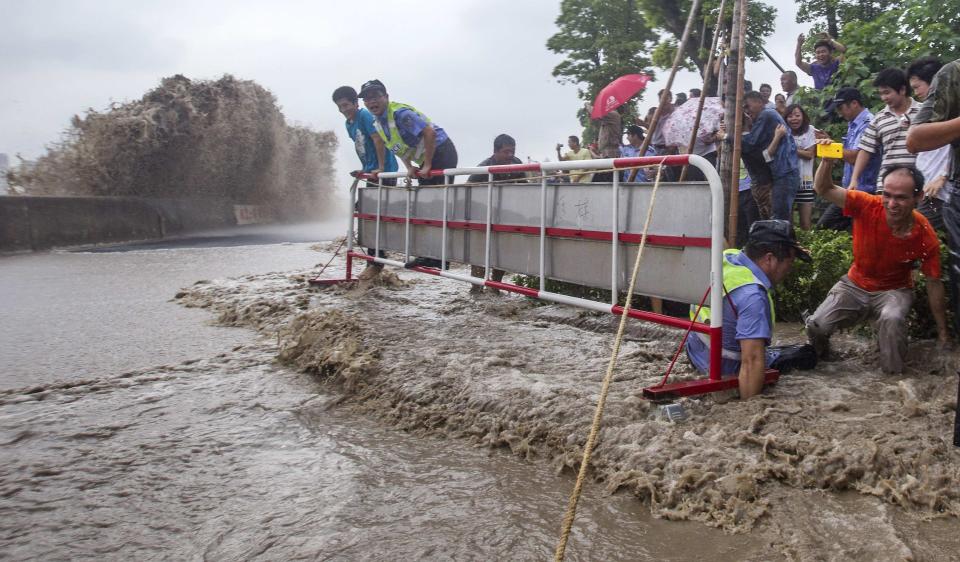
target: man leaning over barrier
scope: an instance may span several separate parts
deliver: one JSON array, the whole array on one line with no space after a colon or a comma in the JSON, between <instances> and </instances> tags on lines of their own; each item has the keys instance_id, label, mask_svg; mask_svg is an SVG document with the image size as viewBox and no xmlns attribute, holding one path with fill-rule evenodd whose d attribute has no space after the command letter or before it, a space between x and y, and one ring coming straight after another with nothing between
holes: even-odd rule
<instances>
[{"instance_id":1,"label":"man leaning over barrier","mask_svg":"<svg viewBox=\"0 0 960 562\"><path fill-rule=\"evenodd\" d=\"M762 392L767 366L786 370L790 368L812 368L816 363L810 349L768 348L772 337L775 319L772 289L787 277L796 258L811 261L809 253L797 243L794 232L789 222L781 220L762 220L754 223L750 230L747 243L742 251L733 249L724 252L722 276L725 291L722 334L722 375L738 374L740 397L746 399ZM698 370L705 373L709 371L710 356L709 339L701 334L691 335L686 344L687 355ZM710 308L701 307L698 314L695 305L690 313L697 321L707 323L710 317Z\"/></svg>"},{"instance_id":2,"label":"man leaning over barrier","mask_svg":"<svg viewBox=\"0 0 960 562\"><path fill-rule=\"evenodd\" d=\"M515 156L516 148L516 140L508 134L501 134L494 138L492 155L479 163L477 167L497 166L522 164L521 160ZM505 181L526 182L526 174L523 172L506 172L492 175L493 181ZM468 183L483 183L488 181L488 174L473 174L468 177ZM485 273L485 267L478 265L471 265L471 276L483 278ZM503 270L493 268L490 279L497 282L501 282L505 273ZM484 288L478 285L471 285L470 294L480 294ZM497 289L492 290L499 293Z\"/></svg>"},{"instance_id":3,"label":"man leaning over barrier","mask_svg":"<svg viewBox=\"0 0 960 562\"><path fill-rule=\"evenodd\" d=\"M832 159L823 159L816 174L814 188L820 196L843 209L844 214L853 219L853 262L847 274L838 281L806 323L806 331L818 354L822 356L828 352L830 335L837 329L849 327L868 320L875 322L877 327L881 369L889 373L902 373L907 349L907 317L913 301L913 271L918 265L925 276L930 308L936 322L940 345L947 343L944 286L941 280L939 240L929 222L915 209L921 197L924 181L921 173L911 166L893 166L883 175L883 195L873 195L859 191L845 190L833 184L831 179Z\"/></svg>"},{"instance_id":4,"label":"man leaning over barrier","mask_svg":"<svg viewBox=\"0 0 960 562\"><path fill-rule=\"evenodd\" d=\"M445 131L421 112L409 105L391 101L384 85L381 81L375 79L364 82L358 96L364 99L365 106L376 118L374 125L385 146L405 163L410 178L417 178L419 185L443 185L444 176L431 176L430 171L457 167L458 157L456 147ZM420 257L407 262L406 267L420 266L429 267L440 267L440 260L432 258Z\"/></svg>"}]
</instances>

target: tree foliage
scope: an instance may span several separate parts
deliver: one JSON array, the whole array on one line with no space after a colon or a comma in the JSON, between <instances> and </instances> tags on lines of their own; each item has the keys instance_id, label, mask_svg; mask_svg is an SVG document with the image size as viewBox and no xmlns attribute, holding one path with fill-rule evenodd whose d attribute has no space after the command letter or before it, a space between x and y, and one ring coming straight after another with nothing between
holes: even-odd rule
<instances>
[{"instance_id":1,"label":"tree foliage","mask_svg":"<svg viewBox=\"0 0 960 562\"><path fill-rule=\"evenodd\" d=\"M644 71L649 73L650 60L646 53L655 36L648 26L635 0L562 0L561 12L556 21L559 31L548 39L547 48L556 53L566 55L566 59L553 69L553 75L563 83L579 84L578 94L581 99L590 104L600 89L619 76ZM636 115L635 100L620 108L626 122L631 122ZM589 125L589 111L582 107L577 113L583 125ZM589 132L583 136L588 139L596 134Z\"/></svg>"},{"instance_id":2,"label":"tree foliage","mask_svg":"<svg viewBox=\"0 0 960 562\"><path fill-rule=\"evenodd\" d=\"M561 0L561 12L556 21L559 30L548 39L546 48L567 58L553 69L553 73L561 82L579 84L579 98L590 104L602 87L621 75L643 71L653 77L652 67L670 69L692 5L690 0ZM720 0L706 0L694 25L682 64L686 68L703 70L709 57ZM773 32L776 9L759 2L751 2L749 6L747 56L756 61L762 56L760 49L764 39ZM577 114L585 128L584 139L591 140L596 134L587 109L581 108ZM627 124L636 116L636 101L643 98L643 92L619 110ZM733 0L728 2L726 20L732 15Z\"/></svg>"},{"instance_id":3,"label":"tree foliage","mask_svg":"<svg viewBox=\"0 0 960 562\"><path fill-rule=\"evenodd\" d=\"M809 0L798 4L797 23L809 23L813 24L814 31L828 31L832 37L838 37L842 28L849 22L868 22L873 20L892 9L896 9L900 3L894 0Z\"/></svg>"},{"instance_id":4,"label":"tree foliage","mask_svg":"<svg viewBox=\"0 0 960 562\"><path fill-rule=\"evenodd\" d=\"M898 7L876 14L877 5L861 7L859 13L870 19L852 19L847 14L839 38L848 49L831 85L821 91L803 88L797 100L806 108L815 108L811 115L815 116L827 100L832 99L839 88L849 85L858 88L864 97L864 107L877 110L884 106L871 83L880 70L890 67L905 68L913 60L921 56L934 55L946 62L960 58L960 19L943 17L943 14L960 13L960 0L944 0L935 4L920 0L903 0ZM844 123L825 124L828 116L820 115L819 124L828 128L835 139L845 134L846 127Z\"/></svg>"},{"instance_id":5,"label":"tree foliage","mask_svg":"<svg viewBox=\"0 0 960 562\"><path fill-rule=\"evenodd\" d=\"M666 0L637 0L649 26L658 31L659 39L654 48L654 64L661 68L670 68L674 60L679 41L683 34L689 12L692 7L692 0L683 0L678 2ZM684 65L688 68L695 68L702 74L709 56L709 51L714 38L714 32L721 0L704 0L691 32L685 52ZM766 38L773 33L775 25L776 8L760 2L748 2L746 56L752 60L760 60L763 56L761 49ZM728 0L724 10L724 21L729 22L732 16L734 5L733 0Z\"/></svg>"}]
</instances>

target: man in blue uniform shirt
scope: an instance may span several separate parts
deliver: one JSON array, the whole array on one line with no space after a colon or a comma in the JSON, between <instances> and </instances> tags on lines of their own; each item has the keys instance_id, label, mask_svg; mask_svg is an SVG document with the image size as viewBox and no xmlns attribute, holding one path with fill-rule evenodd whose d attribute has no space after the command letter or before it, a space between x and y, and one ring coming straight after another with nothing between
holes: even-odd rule
<instances>
[{"instance_id":1,"label":"man in blue uniform shirt","mask_svg":"<svg viewBox=\"0 0 960 562\"><path fill-rule=\"evenodd\" d=\"M860 141L874 117L870 111L862 105L863 101L861 94L855 87L845 87L840 89L824 110L828 114L835 112L848 122L847 134L843 139L843 154L844 166L841 186L846 189L852 184L857 185L856 189L874 194L881 164L882 150L878 150L872 155L858 178L853 178L853 170L860 151ZM843 216L843 210L832 204L823 212L817 226L838 230L849 230L852 225L852 218Z\"/></svg>"},{"instance_id":2,"label":"man in blue uniform shirt","mask_svg":"<svg viewBox=\"0 0 960 562\"><path fill-rule=\"evenodd\" d=\"M743 250L728 250L724 252L723 271L723 284L729 298L724 298L722 337L722 375L738 375L740 396L744 400L761 392L768 365L776 367L776 350L768 349L772 338L775 316L771 293L774 285L783 281L789 273L796 258L811 261L809 253L798 244L790 224L782 220L762 220L754 223L749 231L748 241ZM710 358L709 339L701 334L691 335L686 344L687 354L694 366L701 372L708 373ZM698 322L709 322L710 311L708 307L701 308L698 314L695 306L690 310Z\"/></svg>"},{"instance_id":3,"label":"man in blue uniform shirt","mask_svg":"<svg viewBox=\"0 0 960 562\"><path fill-rule=\"evenodd\" d=\"M409 105L391 101L383 83L378 80L370 80L363 84L358 96L363 98L366 107L376 118L374 125L386 147L403 161L411 178L417 177L419 185L444 184L443 176L432 177L429 174L430 170L438 170L457 167L458 155L453 142L444 130L429 119L426 115Z\"/></svg>"},{"instance_id":4,"label":"man in blue uniform shirt","mask_svg":"<svg viewBox=\"0 0 960 562\"><path fill-rule=\"evenodd\" d=\"M382 140L376 130L373 116L367 109L358 107L358 96L355 90L349 86L341 86L334 91L332 97L340 112L346 119L345 125L349 136L354 143L356 152L361 164L361 172L376 174L380 172L395 172L399 169L394 153L387 151ZM396 179L383 180L385 185L396 185Z\"/></svg>"}]
</instances>

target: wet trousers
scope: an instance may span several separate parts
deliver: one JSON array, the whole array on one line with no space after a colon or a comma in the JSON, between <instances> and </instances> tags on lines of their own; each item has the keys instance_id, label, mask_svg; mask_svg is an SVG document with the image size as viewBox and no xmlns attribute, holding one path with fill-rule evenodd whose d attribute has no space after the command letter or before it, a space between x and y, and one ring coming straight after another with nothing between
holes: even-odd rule
<instances>
[{"instance_id":1,"label":"wet trousers","mask_svg":"<svg viewBox=\"0 0 960 562\"><path fill-rule=\"evenodd\" d=\"M954 185L949 185L945 188L951 190L951 195L948 201L942 207L943 222L948 234L948 246L950 251L949 272L950 305L953 311L955 328L960 334L960 186Z\"/></svg>"},{"instance_id":2,"label":"wet trousers","mask_svg":"<svg viewBox=\"0 0 960 562\"><path fill-rule=\"evenodd\" d=\"M838 329L847 328L865 321L874 322L877 327L881 369L889 373L902 373L907 349L907 316L912 305L913 291L909 288L872 292L861 289L844 275L829 292L826 298L806 321L806 332L818 353L822 355L828 348L829 336Z\"/></svg>"},{"instance_id":3,"label":"wet trousers","mask_svg":"<svg viewBox=\"0 0 960 562\"><path fill-rule=\"evenodd\" d=\"M792 223L793 213L793 204L800 186L800 178L798 172L793 172L782 177L774 178L772 188L772 218L775 219L785 220Z\"/></svg>"}]
</instances>

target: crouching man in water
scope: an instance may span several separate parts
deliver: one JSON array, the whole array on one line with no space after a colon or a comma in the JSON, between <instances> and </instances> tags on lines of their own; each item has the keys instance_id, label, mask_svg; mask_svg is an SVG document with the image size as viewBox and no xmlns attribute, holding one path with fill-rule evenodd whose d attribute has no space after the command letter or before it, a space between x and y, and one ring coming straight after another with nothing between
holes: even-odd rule
<instances>
[{"instance_id":1,"label":"crouching man in water","mask_svg":"<svg viewBox=\"0 0 960 562\"><path fill-rule=\"evenodd\" d=\"M724 287L729 297L724 299L722 337L723 345L722 375L738 374L740 397L745 399L760 393L763 387L767 365L778 367L779 349L767 349L771 341L775 319L774 305L771 293L773 286L783 281L789 273L796 258L811 261L809 253L798 244L790 224L783 220L761 220L753 223L743 250L728 250L724 252L722 274ZM709 371L710 356L709 341L706 337L695 337L691 335L686 344L687 353L695 368L704 373ZM709 322L710 308L703 307L695 319L700 322ZM695 305L691 310L691 317L696 311Z\"/></svg>"},{"instance_id":2,"label":"crouching man in water","mask_svg":"<svg viewBox=\"0 0 960 562\"><path fill-rule=\"evenodd\" d=\"M838 281L806 323L806 331L818 354L822 356L828 352L830 335L837 329L849 327L868 320L876 321L881 367L887 373L902 373L907 349L907 317L913 301L913 271L918 265L925 276L930 308L935 318L940 345L947 343L944 288L941 278L939 241L928 220L915 209L921 198L924 181L921 173L913 166L893 165L883 175L883 195L877 195L841 188L833 184L831 178L832 160L823 159L816 174L814 188L821 197L843 209L843 215L853 218L853 262L847 274Z\"/></svg>"}]
</instances>

